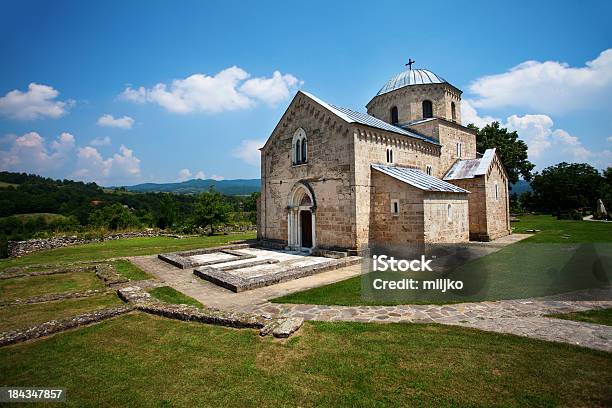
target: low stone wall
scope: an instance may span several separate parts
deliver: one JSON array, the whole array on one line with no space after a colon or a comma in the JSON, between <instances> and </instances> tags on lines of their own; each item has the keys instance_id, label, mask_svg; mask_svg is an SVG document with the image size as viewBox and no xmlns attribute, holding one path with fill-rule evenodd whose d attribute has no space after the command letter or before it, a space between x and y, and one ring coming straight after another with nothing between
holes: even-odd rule
<instances>
[{"instance_id":1,"label":"low stone wall","mask_svg":"<svg viewBox=\"0 0 612 408\"><path fill-rule=\"evenodd\" d=\"M23 329L16 330L0 333L0 346L8 345L45 336L108 319L128 312L133 309L129 306L120 306L120 307L104 309L82 314L74 317L58 320L53 320Z\"/></svg>"},{"instance_id":2,"label":"low stone wall","mask_svg":"<svg viewBox=\"0 0 612 408\"><path fill-rule=\"evenodd\" d=\"M110 289L96 289L92 290L88 290L79 292L66 292L46 294L27 298L19 298L6 301L0 301L0 307L11 306L15 306L29 304L33 304L54 301L72 299L88 297L106 293L111 293Z\"/></svg>"},{"instance_id":3,"label":"low stone wall","mask_svg":"<svg viewBox=\"0 0 612 408\"><path fill-rule=\"evenodd\" d=\"M33 239L22 241L8 241L8 257L10 258L23 256L27 254L39 251L48 250L63 247L102 241L141 237L151 237L164 236L176 238L183 238L183 236L165 233L155 230L150 231L138 231L109 234L96 238L86 238L75 236L60 236L49 238Z\"/></svg>"},{"instance_id":4,"label":"low stone wall","mask_svg":"<svg viewBox=\"0 0 612 408\"><path fill-rule=\"evenodd\" d=\"M303 323L303 318L286 318L276 319L261 315L237 312L228 312L207 308L199 308L192 306L171 304L159 301L155 299L141 287L135 285L119 289L117 293L120 298L131 305L137 310L147 313L178 320L218 325L236 328L248 328L259 329L261 337L271 333L275 338L286 338L299 329Z\"/></svg>"}]
</instances>

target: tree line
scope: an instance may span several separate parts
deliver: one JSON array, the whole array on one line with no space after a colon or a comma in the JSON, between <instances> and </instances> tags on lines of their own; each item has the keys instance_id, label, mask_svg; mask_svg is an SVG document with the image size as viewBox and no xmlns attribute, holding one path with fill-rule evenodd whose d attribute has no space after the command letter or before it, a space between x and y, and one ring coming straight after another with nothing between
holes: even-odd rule
<instances>
[{"instance_id":1,"label":"tree line","mask_svg":"<svg viewBox=\"0 0 612 408\"><path fill-rule=\"evenodd\" d=\"M86 183L69 180L56 180L26 173L0 172L0 256L6 253L6 241L11 240L20 240L62 232L91 233L99 234L108 231L149 228L153 227L184 233L214 233L219 226L226 224L239 225L256 224L256 203L259 192L246 196L225 196L214 190L207 191L200 194L144 193L129 192L122 188L107 190L94 183Z\"/></svg>"}]
</instances>

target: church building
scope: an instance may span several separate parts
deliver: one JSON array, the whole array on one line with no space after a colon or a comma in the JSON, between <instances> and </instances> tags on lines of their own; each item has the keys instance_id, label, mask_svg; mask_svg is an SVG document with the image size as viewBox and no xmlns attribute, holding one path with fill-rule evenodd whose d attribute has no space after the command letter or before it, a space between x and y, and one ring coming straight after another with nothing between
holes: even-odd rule
<instances>
[{"instance_id":1,"label":"church building","mask_svg":"<svg viewBox=\"0 0 612 408\"><path fill-rule=\"evenodd\" d=\"M423 69L409 69L390 79L366 106L367 113L358 112L328 103L307 92L298 91L267 141L261 149L261 196L258 205L258 238L294 249L309 251L339 249L360 252L369 248L388 245L399 246L411 243L461 243L470 240L489 241L510 233L509 214L508 177L494 148L480 153L476 151L476 132L461 124L461 91L433 72Z\"/></svg>"}]
</instances>

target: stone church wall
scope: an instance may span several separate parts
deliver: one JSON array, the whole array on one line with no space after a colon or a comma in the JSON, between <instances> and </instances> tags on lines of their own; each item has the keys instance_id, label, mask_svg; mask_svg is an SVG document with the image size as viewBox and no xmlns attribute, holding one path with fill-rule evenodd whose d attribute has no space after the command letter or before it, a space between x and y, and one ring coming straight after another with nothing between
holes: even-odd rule
<instances>
[{"instance_id":1,"label":"stone church wall","mask_svg":"<svg viewBox=\"0 0 612 408\"><path fill-rule=\"evenodd\" d=\"M471 240L480 240L478 241L488 240L487 223L487 217L486 194L485 181L484 177L476 177L476 178L457 180L450 180L451 183L469 191L468 199L469 211L469 231Z\"/></svg>"},{"instance_id":2,"label":"stone church wall","mask_svg":"<svg viewBox=\"0 0 612 408\"><path fill-rule=\"evenodd\" d=\"M500 164L495 159L489 172L486 177L486 195L487 217L487 228L488 238L491 240L510 234L511 232L509 220L509 198L507 180L500 167ZM495 185L496 181L498 185L498 199L495 198Z\"/></svg>"},{"instance_id":3,"label":"stone church wall","mask_svg":"<svg viewBox=\"0 0 612 408\"><path fill-rule=\"evenodd\" d=\"M469 241L469 218L468 197L468 193L442 193L426 192L424 198L423 206L424 216L424 239L426 243L460 243ZM450 215L449 212L449 204L450 206Z\"/></svg>"},{"instance_id":4,"label":"stone church wall","mask_svg":"<svg viewBox=\"0 0 612 408\"><path fill-rule=\"evenodd\" d=\"M373 98L367 105L367 110L369 114L391 124L390 109L395 105L398 109L398 114L399 124L424 118L422 104L424 100L428 100L432 101L433 117L442 117L448 120L452 120L451 106L451 102L455 102L456 122L461 124L460 92L447 84L425 84L404 87Z\"/></svg>"},{"instance_id":5,"label":"stone church wall","mask_svg":"<svg viewBox=\"0 0 612 408\"><path fill-rule=\"evenodd\" d=\"M370 165L373 163L386 164L386 153L389 148L393 150L393 162L397 165L416 168L426 171L426 165L432 165L434 169L438 166L440 147L430 143L383 131L372 131L357 127L354 131L355 166L354 187L355 191L356 237L358 250L367 247L370 241L370 220L372 185L371 173L377 173L372 171Z\"/></svg>"},{"instance_id":6,"label":"stone church wall","mask_svg":"<svg viewBox=\"0 0 612 408\"><path fill-rule=\"evenodd\" d=\"M423 192L420 190L377 171L372 171L371 206L372 210L369 215L370 241L371 245L378 247L393 246L400 246L407 243L422 243L424 238L424 225ZM392 215L391 210L391 199L399 199L400 215Z\"/></svg>"},{"instance_id":7,"label":"stone church wall","mask_svg":"<svg viewBox=\"0 0 612 408\"><path fill-rule=\"evenodd\" d=\"M262 193L259 211L261 230L258 234L263 239L288 243L288 211L289 197L293 187L300 181L307 182L313 189L317 207L315 213L315 227L316 245L322 248L355 248L355 229L354 200L351 176L354 159L352 152L352 140L345 123L303 95L298 94L277 126L271 137L262 151ZM301 127L306 132L308 143L308 160L306 164L294 165L292 158L292 140L294 132Z\"/></svg>"}]
</instances>

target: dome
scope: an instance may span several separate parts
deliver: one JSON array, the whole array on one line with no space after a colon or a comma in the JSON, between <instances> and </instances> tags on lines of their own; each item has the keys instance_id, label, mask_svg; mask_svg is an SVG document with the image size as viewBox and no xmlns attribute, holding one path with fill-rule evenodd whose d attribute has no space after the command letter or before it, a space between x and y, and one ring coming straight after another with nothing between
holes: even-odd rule
<instances>
[{"instance_id":1,"label":"dome","mask_svg":"<svg viewBox=\"0 0 612 408\"><path fill-rule=\"evenodd\" d=\"M407 70L392 77L380 90L377 95L381 95L406 86L413 85L447 83L448 82L431 71L423 69L414 69L410 70Z\"/></svg>"}]
</instances>

